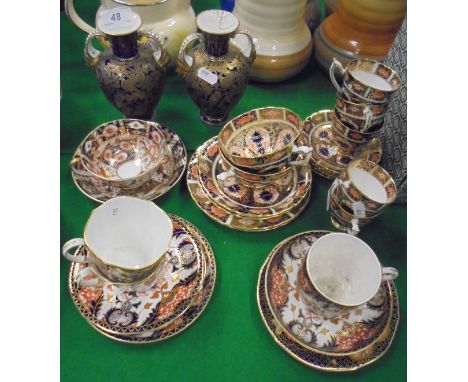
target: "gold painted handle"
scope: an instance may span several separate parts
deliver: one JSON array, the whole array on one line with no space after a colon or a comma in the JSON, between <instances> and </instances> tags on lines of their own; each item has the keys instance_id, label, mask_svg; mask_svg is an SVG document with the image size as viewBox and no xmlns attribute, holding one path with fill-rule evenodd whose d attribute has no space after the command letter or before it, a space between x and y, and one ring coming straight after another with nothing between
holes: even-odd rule
<instances>
[{"instance_id":1,"label":"gold painted handle","mask_svg":"<svg viewBox=\"0 0 468 382\"><path fill-rule=\"evenodd\" d=\"M247 38L250 47L249 54L247 55L241 50L242 54L244 54L244 56L248 58L251 64L253 63L256 57L256 52L252 37L249 31L243 27L239 27L237 31L234 36L234 37L238 35L245 35Z\"/></svg>"},{"instance_id":2,"label":"gold painted handle","mask_svg":"<svg viewBox=\"0 0 468 382\"><path fill-rule=\"evenodd\" d=\"M179 51L177 63L177 68L179 72L183 75L185 73L189 70L193 63L193 58L187 54L187 48L191 46L194 41L198 40L199 45L203 39L202 33L192 33L187 36L182 43Z\"/></svg>"},{"instance_id":3,"label":"gold painted handle","mask_svg":"<svg viewBox=\"0 0 468 382\"><path fill-rule=\"evenodd\" d=\"M155 51L153 55L155 60L156 65L158 66L161 71L166 72L168 68L168 64L170 63L170 56L166 50L164 49L163 45L157 36L153 33L149 31L140 31L138 33L139 39L139 43L147 45Z\"/></svg>"},{"instance_id":4,"label":"gold painted handle","mask_svg":"<svg viewBox=\"0 0 468 382\"><path fill-rule=\"evenodd\" d=\"M92 43L94 39L98 39L104 47L106 43L109 44L107 37L96 29L87 36L85 44L84 53L84 58L86 65L93 69L99 60L101 53L100 51L93 47Z\"/></svg>"}]
</instances>

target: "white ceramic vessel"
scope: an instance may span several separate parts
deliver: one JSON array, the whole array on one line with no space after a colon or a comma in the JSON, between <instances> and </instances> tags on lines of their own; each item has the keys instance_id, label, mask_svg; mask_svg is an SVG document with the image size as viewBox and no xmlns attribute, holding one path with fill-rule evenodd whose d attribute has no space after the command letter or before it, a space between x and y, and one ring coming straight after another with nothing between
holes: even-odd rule
<instances>
[{"instance_id":1,"label":"white ceramic vessel","mask_svg":"<svg viewBox=\"0 0 468 382\"><path fill-rule=\"evenodd\" d=\"M250 73L252 79L264 82L276 82L292 77L302 69L308 62L312 49L312 37L304 17L306 0L237 0L233 12L238 18L242 27L246 28L253 37L257 56Z\"/></svg>"},{"instance_id":2,"label":"white ceramic vessel","mask_svg":"<svg viewBox=\"0 0 468 382\"><path fill-rule=\"evenodd\" d=\"M93 210L85 226L83 238L72 239L65 243L62 250L64 257L73 262L89 263L110 281L119 282L132 282L144 279L156 270L163 256L168 250L172 236L172 223L168 215L152 202L126 196L121 196L110 200ZM83 245L87 250L87 256L73 254L72 249Z\"/></svg>"},{"instance_id":3,"label":"white ceramic vessel","mask_svg":"<svg viewBox=\"0 0 468 382\"><path fill-rule=\"evenodd\" d=\"M150 31L156 34L172 58L172 63L175 63L180 46L183 40L187 35L196 31L195 14L191 6L190 0L100 0L101 4L96 15L96 21L102 13L112 8L124 6L129 6L136 13L140 16L143 22L141 29ZM77 13L74 6L74 0L65 0L65 7L67 14L70 18L79 28L88 33L92 32L94 28L81 19Z\"/></svg>"},{"instance_id":4,"label":"white ceramic vessel","mask_svg":"<svg viewBox=\"0 0 468 382\"><path fill-rule=\"evenodd\" d=\"M331 233L318 239L310 248L306 260L306 266L308 277L318 292L326 299L341 306L350 307L362 305L371 299L377 292L382 282L395 279L398 275L398 271L391 267L382 267L374 251L362 240L354 236L343 233Z\"/></svg>"}]
</instances>

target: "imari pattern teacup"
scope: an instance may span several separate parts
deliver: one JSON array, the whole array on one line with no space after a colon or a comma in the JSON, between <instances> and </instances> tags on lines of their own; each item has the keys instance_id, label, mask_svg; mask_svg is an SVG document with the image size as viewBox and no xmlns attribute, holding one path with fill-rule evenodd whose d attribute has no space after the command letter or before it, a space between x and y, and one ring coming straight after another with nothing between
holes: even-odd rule
<instances>
[{"instance_id":1,"label":"imari pattern teacup","mask_svg":"<svg viewBox=\"0 0 468 382\"><path fill-rule=\"evenodd\" d=\"M394 181L388 173L380 166L370 161L362 159L358 159L351 162L334 182L330 188L327 202L332 218L332 223L338 228L353 234L357 234L362 226L369 223L373 219L380 214L385 206L392 203L396 197L396 186Z\"/></svg>"},{"instance_id":2,"label":"imari pattern teacup","mask_svg":"<svg viewBox=\"0 0 468 382\"><path fill-rule=\"evenodd\" d=\"M347 126L354 124L348 118L342 117L335 108L335 117L332 123L332 131L334 135L339 135L353 143L357 144L360 148L361 145L370 141L376 136L379 131L381 126L383 126L383 120L381 121L379 126L377 127L377 131L369 133L370 132L361 132L356 129L352 129Z\"/></svg>"},{"instance_id":3,"label":"imari pattern teacup","mask_svg":"<svg viewBox=\"0 0 468 382\"><path fill-rule=\"evenodd\" d=\"M345 68L338 60L334 59L330 68L330 77L332 82L337 90L344 92L350 101L357 102L370 102L374 104L385 104L389 102L393 93L398 90L401 84L401 80L397 73L390 68L378 61L367 59L357 59L350 62ZM343 77L343 85L340 86L335 76L337 69Z\"/></svg>"},{"instance_id":4,"label":"imari pattern teacup","mask_svg":"<svg viewBox=\"0 0 468 382\"><path fill-rule=\"evenodd\" d=\"M383 281L395 279L398 275L398 271L391 267L382 267L375 253L365 242L358 238L344 233L330 233L317 239L312 245L301 267L298 271L298 283L297 287L301 296L315 312L326 318L332 318L339 315L344 315L349 311L366 303L376 295Z\"/></svg>"},{"instance_id":5,"label":"imari pattern teacup","mask_svg":"<svg viewBox=\"0 0 468 382\"><path fill-rule=\"evenodd\" d=\"M371 120L377 120L383 118L387 109L388 104L374 104L370 102L357 102L349 101L343 91L338 91L336 99L336 108L344 115L351 117L355 119L364 120L370 119Z\"/></svg>"},{"instance_id":6,"label":"imari pattern teacup","mask_svg":"<svg viewBox=\"0 0 468 382\"><path fill-rule=\"evenodd\" d=\"M80 146L80 159L83 166L95 180L97 186L101 183L103 190L107 187L113 187L121 189L132 189L140 187L151 179L168 150L164 137L159 129L159 125L155 122L132 119L123 119L104 123L86 136ZM73 172L74 166L71 166Z\"/></svg>"},{"instance_id":7,"label":"imari pattern teacup","mask_svg":"<svg viewBox=\"0 0 468 382\"><path fill-rule=\"evenodd\" d=\"M302 121L297 114L287 109L278 107L266 107L249 111L233 119L222 128L218 136L220 149L224 157L233 165L245 171L258 174L265 173L273 173L292 165L301 165L307 163L310 158L311 148L296 144L302 131ZM297 153L303 154L304 158L297 160L293 160L292 156Z\"/></svg>"}]
</instances>

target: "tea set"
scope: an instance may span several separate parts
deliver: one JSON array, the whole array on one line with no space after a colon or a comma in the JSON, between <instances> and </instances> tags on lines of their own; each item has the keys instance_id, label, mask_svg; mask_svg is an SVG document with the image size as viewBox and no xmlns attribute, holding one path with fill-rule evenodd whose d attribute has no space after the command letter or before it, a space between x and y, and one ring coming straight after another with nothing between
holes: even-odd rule
<instances>
[{"instance_id":1,"label":"tea set","mask_svg":"<svg viewBox=\"0 0 468 382\"><path fill-rule=\"evenodd\" d=\"M394 338L399 318L398 296L393 281L398 275L397 269L382 266L373 250L356 235L396 199L396 184L388 172L378 165L383 151L378 136L389 100L399 86L399 77L393 70L376 61L365 59L353 60L345 68L336 59L330 68L330 79L338 90L335 111L324 110L314 113L303 121L294 111L281 107L259 107L229 120L229 112L240 98L247 84L249 67L255 59L255 47L248 32L241 28L236 17L229 12L213 10L202 12L196 19L200 32L187 36L181 46L177 66L185 81L190 95L201 110L201 120L208 124L222 126L218 134L202 144L187 163L187 152L181 138L168 127L152 120L170 58L154 33L140 31L142 17L120 6L102 11L97 18L98 29L87 37L85 51L86 63L95 70L101 87L109 100L125 114L125 118L104 123L87 134L76 150L70 164L73 181L86 196L102 204L92 212L84 228L83 237L69 240L62 248L63 255L71 264L68 281L71 297L81 315L98 332L117 341L132 343L158 342L182 332L198 318L210 300L216 279L216 262L210 244L196 227L181 217L168 214L151 201L171 190L185 172L188 191L196 205L211 219L228 228L251 232L277 229L298 217L308 203L312 186L313 173L334 180L328 192L327 208L334 226L344 232L310 231L297 234L278 244L267 257L259 273L257 297L261 317L276 343L294 358L308 366L329 371L350 371L372 363L384 354ZM108 44L104 52L97 51L91 43L95 38ZM124 20L122 25L113 25L111 15L117 14ZM246 50L236 43L241 37L247 42ZM126 85L115 79L121 75L126 78ZM227 56L229 74L223 74ZM341 85L335 73L342 75Z\"/></svg>"}]
</instances>

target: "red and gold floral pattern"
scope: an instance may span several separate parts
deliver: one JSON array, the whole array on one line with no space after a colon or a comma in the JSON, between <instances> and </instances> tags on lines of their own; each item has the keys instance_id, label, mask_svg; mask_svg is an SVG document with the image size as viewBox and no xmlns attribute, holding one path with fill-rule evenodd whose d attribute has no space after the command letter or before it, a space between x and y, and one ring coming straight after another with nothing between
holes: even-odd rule
<instances>
[{"instance_id":1,"label":"red and gold floral pattern","mask_svg":"<svg viewBox=\"0 0 468 382\"><path fill-rule=\"evenodd\" d=\"M201 242L203 262L203 268L206 269L205 276L203 280L202 286L193 298L191 305L186 312L169 323L161 329L144 333L124 336L105 332L97 327L93 327L102 334L120 342L135 343L149 343L158 342L172 337L180 333L186 329L201 315L208 303L212 295L216 278L216 266L214 254L207 240L199 230L191 224L181 218L176 218L184 222L184 226L189 228L192 234ZM72 264L70 269L69 282L71 285L73 281L74 268L79 264Z\"/></svg>"},{"instance_id":2,"label":"red and gold floral pattern","mask_svg":"<svg viewBox=\"0 0 468 382\"><path fill-rule=\"evenodd\" d=\"M140 188L124 189L102 181L101 179L92 176L83 166L79 159L80 155L80 148L77 149L71 162L71 171L74 182L80 191L90 198L98 202L104 202L114 197L123 195L136 197L141 199L152 200L161 196L170 190L178 181L185 171L187 160L186 150L182 141L172 130L165 126L160 124L159 130L162 134L168 150L161 160L150 180L143 184ZM129 122L129 126L134 126L134 122Z\"/></svg>"},{"instance_id":3,"label":"red and gold floral pattern","mask_svg":"<svg viewBox=\"0 0 468 382\"><path fill-rule=\"evenodd\" d=\"M292 153L293 143L298 137L302 129L302 123L298 115L287 109L274 107L268 107L251 110L235 118L223 127L218 136L219 138L220 149L226 158L236 166L243 167L247 169L258 168L258 172L263 167L267 165L271 165L279 161L288 159ZM287 133L280 132L287 129Z\"/></svg>"},{"instance_id":4,"label":"red and gold floral pattern","mask_svg":"<svg viewBox=\"0 0 468 382\"><path fill-rule=\"evenodd\" d=\"M265 266L265 289L270 309L281 328L305 348L320 352L331 354L341 354L349 352L357 352L362 350L371 343L382 333L386 326L391 308L391 302L385 282L375 297L365 304L354 308L346 313L342 313L334 318L328 319L315 312L303 299L297 288L299 280L298 275L302 267L303 261L308 252L311 245L320 237L329 233L325 231L310 231L293 236L277 245L270 254Z\"/></svg>"},{"instance_id":5,"label":"red and gold floral pattern","mask_svg":"<svg viewBox=\"0 0 468 382\"><path fill-rule=\"evenodd\" d=\"M401 84L400 77L392 69L377 61L366 59L357 59L350 62L346 67L344 75L343 88L348 90L348 96L352 102L378 102L388 104L393 93L397 91ZM380 77L383 80L389 85L389 89L378 89L364 83L356 78L354 74L356 72L363 72Z\"/></svg>"},{"instance_id":6,"label":"red and gold floral pattern","mask_svg":"<svg viewBox=\"0 0 468 382\"><path fill-rule=\"evenodd\" d=\"M345 189L342 191L353 201L359 201L364 203L366 210L368 210L372 213L376 213L382 210L387 205L392 203L396 199L397 191L396 185L392 177L379 165L369 160L363 159L356 159L349 164L348 167L341 173L340 178L346 185ZM383 186L387 195L387 199L385 202L373 200L358 188L353 182L349 172L350 168L356 168L367 172Z\"/></svg>"},{"instance_id":7,"label":"red and gold floral pattern","mask_svg":"<svg viewBox=\"0 0 468 382\"><path fill-rule=\"evenodd\" d=\"M268 331L278 345L286 352L296 360L309 367L327 371L340 372L356 370L372 363L384 355L391 345L397 330L400 314L397 294L394 283L391 281L384 283L386 290L386 295L390 301L387 323L379 336L374 336L374 341L365 346L353 346L362 348L362 350L351 353L340 352L334 353L326 353L305 347L298 341L287 331L283 330L272 313L271 306L268 300L265 285L267 264L270 260L269 256L260 270L257 287L257 301L261 317ZM306 324L299 329L296 324L294 328L297 334L302 337L310 338L312 333L309 328L321 324L320 317L312 315ZM340 342L341 346L348 346L346 339L346 333L343 332Z\"/></svg>"},{"instance_id":8,"label":"red and gold floral pattern","mask_svg":"<svg viewBox=\"0 0 468 382\"><path fill-rule=\"evenodd\" d=\"M314 172L326 178L331 179L336 178L351 161L356 158L372 158L379 162L382 155L382 146L379 138L374 138L369 142L360 146L354 153L352 150L343 150L341 146L337 144L337 140L333 133L332 123L334 116L333 110L324 110L313 114L306 118L304 122L303 135L305 135L306 144L313 148L310 163ZM341 137L341 143L346 144Z\"/></svg>"},{"instance_id":9,"label":"red and gold floral pattern","mask_svg":"<svg viewBox=\"0 0 468 382\"><path fill-rule=\"evenodd\" d=\"M292 208L274 217L266 217L262 215L251 214L242 216L229 211L217 204L204 190L199 181L198 172L198 159L199 151L196 151L189 162L187 174L187 184L191 197L200 209L209 217L215 221L230 228L249 232L264 231L275 229L288 223L297 217L302 211L307 203L310 193L310 189L302 196L298 204ZM304 170L310 174L310 170L309 166L305 166ZM191 169L196 167L197 171Z\"/></svg>"},{"instance_id":10,"label":"red and gold floral pattern","mask_svg":"<svg viewBox=\"0 0 468 382\"><path fill-rule=\"evenodd\" d=\"M202 245L183 220L174 216L170 216L173 223L173 236L170 247L162 267L155 276L139 284L115 284L104 281L101 287L79 287L75 281L79 271L84 266L72 268L70 290L74 302L82 315L96 327L108 333L121 334L127 335L141 333L161 328L181 315L188 309L195 294L200 290L205 272L201 250ZM193 256L186 256L189 245L196 254ZM193 259L190 263L186 259Z\"/></svg>"},{"instance_id":11,"label":"red and gold floral pattern","mask_svg":"<svg viewBox=\"0 0 468 382\"><path fill-rule=\"evenodd\" d=\"M214 202L225 210L240 216L251 217L270 217L278 215L301 203L306 192L310 190L312 183L311 171L308 165L291 167L289 171L283 172L275 176L268 176L266 180L261 182L248 180L237 175L237 169L230 165L227 161L223 160L218 148L218 139L214 137L202 145L197 151L198 158L199 182L205 193ZM221 178L217 178L221 174L230 174ZM215 215L217 211L212 211Z\"/></svg>"}]
</instances>

